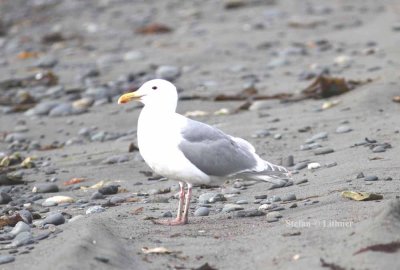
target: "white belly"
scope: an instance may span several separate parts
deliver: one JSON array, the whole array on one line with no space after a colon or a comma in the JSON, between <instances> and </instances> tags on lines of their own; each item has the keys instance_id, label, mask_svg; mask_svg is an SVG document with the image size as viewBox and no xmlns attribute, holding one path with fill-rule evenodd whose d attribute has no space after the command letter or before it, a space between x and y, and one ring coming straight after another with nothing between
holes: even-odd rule
<instances>
[{"instance_id":1,"label":"white belly","mask_svg":"<svg viewBox=\"0 0 400 270\"><path fill-rule=\"evenodd\" d=\"M138 125L138 142L141 155L150 168L155 171L155 172L172 180L182 181L194 184L206 184L210 182L210 178L194 166L183 154L179 149L178 146L181 140L180 131L180 126L185 124L177 120L178 121L163 121L159 118L155 119L150 119L144 116L142 111Z\"/></svg>"}]
</instances>

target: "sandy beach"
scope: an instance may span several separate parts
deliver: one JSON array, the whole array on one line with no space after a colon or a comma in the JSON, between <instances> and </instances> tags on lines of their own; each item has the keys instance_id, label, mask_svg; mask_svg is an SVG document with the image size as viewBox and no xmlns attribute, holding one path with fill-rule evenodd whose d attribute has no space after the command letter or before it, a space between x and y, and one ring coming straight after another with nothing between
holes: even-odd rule
<instances>
[{"instance_id":1,"label":"sandy beach","mask_svg":"<svg viewBox=\"0 0 400 270\"><path fill-rule=\"evenodd\" d=\"M182 1L176 0L152 1L104 0L100 1L0 0L0 269L320 269L398 269L400 264L400 52L400 1L278 1L270 0ZM179 183L154 174L143 160L137 148L136 124L142 106L138 103L116 104L120 95L153 78L162 78L172 81L179 90L178 112L251 142L263 159L285 166L294 173L289 186L279 187L270 184L235 180L226 181L222 186L199 186L194 188L189 223L183 226L165 226L154 224L151 220L174 217L178 202Z\"/></svg>"}]
</instances>

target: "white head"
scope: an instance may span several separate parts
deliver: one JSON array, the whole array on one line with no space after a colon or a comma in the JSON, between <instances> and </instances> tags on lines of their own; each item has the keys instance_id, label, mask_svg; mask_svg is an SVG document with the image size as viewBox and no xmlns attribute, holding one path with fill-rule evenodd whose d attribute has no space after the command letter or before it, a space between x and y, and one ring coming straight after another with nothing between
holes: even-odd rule
<instances>
[{"instance_id":1,"label":"white head","mask_svg":"<svg viewBox=\"0 0 400 270\"><path fill-rule=\"evenodd\" d=\"M123 104L133 100L138 101L142 103L146 106L157 108L157 110L163 109L175 111L177 104L178 96L176 87L168 81L161 79L155 79L146 82L137 90L133 92L127 93L121 96L118 100L118 104Z\"/></svg>"}]
</instances>

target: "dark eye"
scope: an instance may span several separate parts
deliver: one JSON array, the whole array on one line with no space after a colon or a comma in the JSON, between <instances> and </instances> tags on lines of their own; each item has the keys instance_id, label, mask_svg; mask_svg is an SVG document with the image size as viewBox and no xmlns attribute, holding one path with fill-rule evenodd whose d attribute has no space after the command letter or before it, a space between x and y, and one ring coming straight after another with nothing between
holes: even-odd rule
<instances>
[{"instance_id":1,"label":"dark eye","mask_svg":"<svg viewBox=\"0 0 400 270\"><path fill-rule=\"evenodd\" d=\"M157 86L153 86L152 88L153 90L157 90L158 87Z\"/></svg>"}]
</instances>

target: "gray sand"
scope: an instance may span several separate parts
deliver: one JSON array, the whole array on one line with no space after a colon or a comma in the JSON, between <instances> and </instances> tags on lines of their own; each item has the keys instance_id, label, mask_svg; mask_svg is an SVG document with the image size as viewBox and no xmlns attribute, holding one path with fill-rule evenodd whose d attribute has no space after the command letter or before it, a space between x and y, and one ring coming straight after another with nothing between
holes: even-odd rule
<instances>
[{"instance_id":1,"label":"gray sand","mask_svg":"<svg viewBox=\"0 0 400 270\"><path fill-rule=\"evenodd\" d=\"M397 269L400 263L399 249L392 253L368 251L354 255L359 250L371 245L400 241L399 183L400 104L392 101L393 96L399 95L400 38L399 25L400 4L396 1L330 1L277 1L273 4L266 4L262 1L242 1L249 4L236 9L224 9L224 1L55 1L46 7L34 5L34 1L0 1L0 19L14 21L5 36L0 36L0 80L34 75L36 59L17 60L16 55L26 49L53 56L59 61L53 69L66 89L81 88L86 91L89 86L77 78L96 66L101 75L89 79L97 87L131 73L145 72L151 77L156 66L171 65L181 68L181 75L173 81L182 91L180 96L230 94L238 93L256 77L255 86L261 94L297 93L311 84L312 80L299 80L299 73L312 71L311 66L328 67L332 76L358 80L374 80L346 94L326 99L284 103L275 100L261 101L266 110L244 110L236 114L214 115L221 108L236 109L242 102L232 101L221 102L193 100L182 100L177 107L181 114L198 110L211 113L194 119L216 126L227 133L249 140L263 158L278 164L282 157L293 155L295 163L306 160L320 163L322 167L314 171L305 168L293 176L295 182L307 177L308 183L270 190L268 183L258 183L239 190L240 194L211 205L209 217L193 217L199 195L208 192L220 193L234 187L234 182L226 182L223 187L194 188L193 206L188 225L173 227L155 225L147 217L160 217L169 210L175 216L177 181L150 181L139 171L150 171L137 152L128 153L129 144L136 141L135 129L140 110L137 104L118 106L116 101L123 88L114 94L110 103L90 107L86 113L61 117L27 116L23 113L0 114L0 134L12 132L17 121L24 120L28 129L27 136L43 145L75 138L82 127L97 127L97 131L129 133L126 138L100 142L83 139L83 143L46 151L19 151L25 156L36 156L39 164L46 160L56 169L58 193L42 194L44 199L57 194L90 201L93 191L69 190L62 182L78 177L88 179L81 184L88 186L102 181L114 181L127 191L116 195L130 197L136 200L109 207L102 213L84 215L90 205L75 203L71 205L50 207L50 212L63 211L73 216L86 215L77 221L57 226L60 231L33 245L27 254L18 254L27 248L20 246L14 262L0 265L0 269L196 269L206 263L216 269L322 269L321 259L331 265L329 269ZM255 195L282 196L295 193L297 208L288 208L294 202L280 202L282 218L275 222L267 222L266 216L239 218L233 213L220 212L224 204L244 199L250 203L242 205L246 210L259 208L260 204L253 204ZM313 150L301 151L300 146L313 135L324 131L328 132L328 140L317 141L324 147L334 148L334 153L314 156ZM26 170L23 179L28 187L15 194L30 194L35 183L42 183L54 176L45 174L45 166ZM133 31L147 22L161 22L171 27L174 32L158 35L140 35ZM359 202L343 198L340 193L346 189L383 194L383 200ZM59 44L42 45L39 37L58 28L67 37L75 37ZM374 153L366 146L351 147L367 138L391 144L392 148L380 153ZM130 161L114 164L104 164L103 160L113 155L127 155ZM143 254L143 248L166 247L172 254ZM151 190L171 188L170 192L160 195L138 196ZM360 173L378 176L379 180L370 182L355 177ZM326 50L319 50L314 43L324 39L332 46ZM324 102L338 100L339 104L329 109L318 110ZM262 138L251 136L263 129L271 130L272 135ZM346 133L334 133L340 125L349 125L353 131ZM129 51L140 52L141 56L131 60L123 59ZM68 101L67 93L48 99L60 102ZM7 141L0 140L0 152L9 153ZM343 55L351 59L334 64L335 58ZM160 197L169 198L168 203L151 202ZM32 228L33 234L52 229ZM338 165L327 168L323 165L333 162ZM273 139L276 133L282 134L281 140ZM9 254L9 250L0 250L0 255ZM300 22L300 27L293 27L293 21ZM104 204L107 198L93 203ZM33 205L33 209L43 209L40 205ZM298 132L305 127L311 127L305 132ZM298 52L301 47L308 53ZM372 48L374 53L365 53Z\"/></svg>"}]
</instances>

